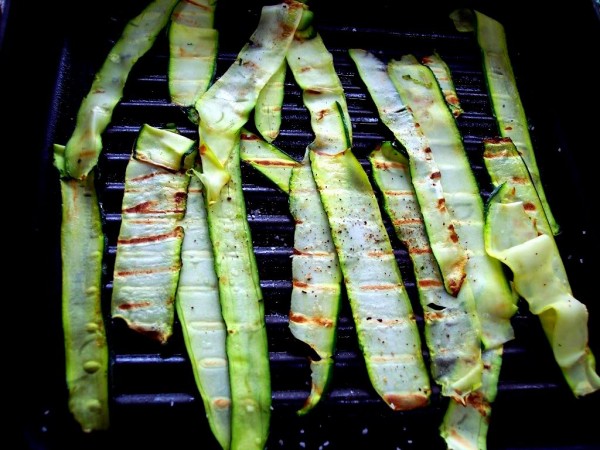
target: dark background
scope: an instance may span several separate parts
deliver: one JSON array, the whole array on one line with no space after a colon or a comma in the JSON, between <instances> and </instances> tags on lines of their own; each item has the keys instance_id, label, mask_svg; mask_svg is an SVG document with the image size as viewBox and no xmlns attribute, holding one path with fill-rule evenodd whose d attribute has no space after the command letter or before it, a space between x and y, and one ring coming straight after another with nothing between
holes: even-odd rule
<instances>
[{"instance_id":1,"label":"dark background","mask_svg":"<svg viewBox=\"0 0 600 450\"><path fill-rule=\"evenodd\" d=\"M171 418L161 415L162 431L153 420L146 424L131 416L133 430L147 434L126 438L123 425L118 434L82 437L66 411L60 310L56 304L60 267L56 244L58 210L52 169L49 165L49 149L56 132L54 128L65 105L57 95L69 95L69 84L57 91L57 74L74 74L58 66L62 50L67 42L75 55L87 55L91 63L102 60L106 52L105 28L116 10L118 18L132 16L143 2L133 2L126 7L116 0L99 3L71 2L44 2L38 5L22 1L7 2L0 27L0 86L4 108L0 128L4 163L4 198L9 199L5 216L5 262L10 268L5 280L4 321L6 330L3 363L6 397L4 411L12 418L8 428L25 449L55 449L72 439L76 448L98 448L99 444L115 446L138 442L148 448L165 438L177 443L179 415L194 410L200 403L181 407ZM600 355L600 310L598 303L598 234L597 213L598 109L600 102L596 66L600 36L600 18L591 0L563 3L510 1L498 2L423 2L415 4L374 1L349 7L347 2L313 2L312 8L324 22L391 29L415 22L438 21L457 6L473 6L504 23L523 101L535 127L536 142L561 149L560 153L537 154L548 197L564 233L557 238L562 250L576 258L565 262L576 297L585 302L590 312L590 343L596 355ZM561 386L551 392L510 389L508 376L500 376L507 389L499 394L490 432L490 448L600 448L598 424L599 395L574 401L555 372L551 377ZM329 403L304 421L289 413L295 405L282 406L281 415L274 416L274 435L296 442L296 449L305 429L319 435L311 449L330 438L332 443L372 446L371 436L363 437L362 428L385 432L390 425L405 443L414 440L369 397L363 405ZM419 430L418 422L439 418L439 409L407 415L407 423ZM197 448L215 448L210 436L203 442L195 442ZM198 437L209 431L204 424L199 424ZM239 9L256 11L256 1ZM227 22L218 5L219 24ZM231 21L244 24L243 12ZM417 448L419 440L417 435L411 448ZM279 448L274 437L270 448Z\"/></svg>"}]
</instances>

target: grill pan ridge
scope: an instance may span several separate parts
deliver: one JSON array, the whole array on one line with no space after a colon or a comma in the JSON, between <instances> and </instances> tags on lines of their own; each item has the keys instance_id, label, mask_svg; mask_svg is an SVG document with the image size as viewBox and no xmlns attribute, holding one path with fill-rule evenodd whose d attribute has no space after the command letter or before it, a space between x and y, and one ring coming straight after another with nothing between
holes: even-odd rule
<instances>
[{"instance_id":1,"label":"grill pan ridge","mask_svg":"<svg viewBox=\"0 0 600 450\"><path fill-rule=\"evenodd\" d=\"M124 5L111 0L93 20L65 29L54 61L55 73L40 150L39 174L32 188L37 207L32 219L33 242L44 256L36 263L42 270L33 322L37 331L24 340L24 355L35 345L46 373L21 380L29 394L22 396L19 432L28 449L158 448L187 445L209 450L219 448L209 429L192 374L178 321L172 339L163 347L127 329L123 323L110 320L109 309L125 169L141 124L157 126L175 125L184 135L197 140L197 130L182 110L169 102L167 82L168 46L163 32L152 49L136 63L103 140L104 148L98 165L97 184L107 242L103 284L103 303L110 353L111 430L102 433L82 434L67 411L60 305L60 258L59 249L60 199L56 174L51 165L50 150L52 142L65 143L73 129L78 107L97 69L126 24L146 2L137 1ZM344 447L391 449L444 449L438 430L447 403L434 384L431 405L411 412L393 412L377 396L370 385L359 348L347 299L343 297L332 382L319 407L302 418L295 414L310 391L309 349L293 338L287 327L291 288L291 259L294 227L286 196L249 165L242 165L243 186L264 298L272 378L273 406L269 449L335 449ZM431 3L408 6L399 12L392 2L376 1L366 10L322 2L313 4L317 29L333 55L336 68L346 92L351 119L355 153L370 175L366 155L380 142L393 136L381 123L374 106L347 53L347 48L362 47L387 60L411 53L420 58L436 50L449 65L465 113L457 121L484 200L492 190L482 159L482 138L497 135L474 35L456 32L448 16L452 5ZM576 297L588 306L591 350L600 356L600 312L593 285L598 228L586 206L591 200L587 174L578 151L579 138L572 138L572 123L561 113L547 108L550 79L540 79L533 43L524 40L523 17L518 20L504 10L473 1L473 6L505 23L512 58L549 201L564 231L556 238ZM600 435L596 424L600 398L597 394L576 400L567 388L537 319L522 300L513 321L516 339L506 344L497 400L493 405L488 441L490 449L600 448ZM256 25L263 1L239 3L219 0L215 26L220 32L217 78L226 70ZM285 85L282 131L274 143L299 161L313 137L301 93L289 73ZM409 256L386 222L397 260L422 331L423 325ZM25 356L21 371L26 374L37 365Z\"/></svg>"}]
</instances>

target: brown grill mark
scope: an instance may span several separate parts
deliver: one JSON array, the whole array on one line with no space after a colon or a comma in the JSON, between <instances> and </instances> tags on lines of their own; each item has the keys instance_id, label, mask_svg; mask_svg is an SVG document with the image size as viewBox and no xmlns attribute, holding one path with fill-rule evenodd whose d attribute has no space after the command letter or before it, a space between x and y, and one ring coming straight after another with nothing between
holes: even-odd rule
<instances>
[{"instance_id":1,"label":"brown grill mark","mask_svg":"<svg viewBox=\"0 0 600 450\"><path fill-rule=\"evenodd\" d=\"M183 237L183 227L178 227L169 233L147 236L135 238L125 239L118 239L118 244L126 245L131 244L137 244L151 242L155 242L172 238L179 238Z\"/></svg>"},{"instance_id":2,"label":"brown grill mark","mask_svg":"<svg viewBox=\"0 0 600 450\"><path fill-rule=\"evenodd\" d=\"M302 251L295 248L293 249L293 253L294 255L303 256L327 256L331 254L329 252L321 251L316 251L312 252L306 251Z\"/></svg>"},{"instance_id":3,"label":"brown grill mark","mask_svg":"<svg viewBox=\"0 0 600 450\"><path fill-rule=\"evenodd\" d=\"M410 253L419 254L424 254L431 253L431 248L429 247L411 247L410 249Z\"/></svg>"},{"instance_id":4,"label":"brown grill mark","mask_svg":"<svg viewBox=\"0 0 600 450\"><path fill-rule=\"evenodd\" d=\"M445 198L440 198L442 199L438 199L437 206L437 207L440 211L444 211L445 209Z\"/></svg>"},{"instance_id":5,"label":"brown grill mark","mask_svg":"<svg viewBox=\"0 0 600 450\"><path fill-rule=\"evenodd\" d=\"M484 158L490 159L494 158L507 157L509 156L509 152L506 150L499 151L493 150L489 150L491 151L485 151L484 154Z\"/></svg>"},{"instance_id":6,"label":"brown grill mark","mask_svg":"<svg viewBox=\"0 0 600 450\"><path fill-rule=\"evenodd\" d=\"M383 251L369 251L368 253L367 251L367 256L371 257L378 258L388 255L392 254L392 251L385 252Z\"/></svg>"},{"instance_id":7,"label":"brown grill mark","mask_svg":"<svg viewBox=\"0 0 600 450\"><path fill-rule=\"evenodd\" d=\"M399 219L393 220L393 225L401 225L416 224L420 224L423 222L422 219L418 218L407 218L403 219Z\"/></svg>"},{"instance_id":8,"label":"brown grill mark","mask_svg":"<svg viewBox=\"0 0 600 450\"><path fill-rule=\"evenodd\" d=\"M448 229L450 232L450 238L453 243L457 243L459 239L457 234L455 231L454 225L452 224L451 223L448 227Z\"/></svg>"},{"instance_id":9,"label":"brown grill mark","mask_svg":"<svg viewBox=\"0 0 600 450\"><path fill-rule=\"evenodd\" d=\"M128 208L123 209L123 213L136 213L145 214L168 213L181 214L185 212L185 209L173 209L169 210L163 209L151 209L157 203L152 201L146 201L148 202L143 202ZM177 203L177 198L174 199ZM178 195L175 193L175 197Z\"/></svg>"},{"instance_id":10,"label":"brown grill mark","mask_svg":"<svg viewBox=\"0 0 600 450\"><path fill-rule=\"evenodd\" d=\"M120 271L116 272L116 276L121 277L131 276L138 275L149 275L157 273L172 272L180 270L180 263L170 267L160 267L149 269L145 269L125 271Z\"/></svg>"},{"instance_id":11,"label":"brown grill mark","mask_svg":"<svg viewBox=\"0 0 600 450\"><path fill-rule=\"evenodd\" d=\"M258 140L256 141L260 140L259 137L253 134L245 133L241 133L240 135L240 139L243 140L247 141Z\"/></svg>"},{"instance_id":12,"label":"brown grill mark","mask_svg":"<svg viewBox=\"0 0 600 450\"><path fill-rule=\"evenodd\" d=\"M121 304L117 307L121 310L129 311L130 310L148 307L152 304L150 301L142 301L144 302L126 303Z\"/></svg>"},{"instance_id":13,"label":"brown grill mark","mask_svg":"<svg viewBox=\"0 0 600 450\"><path fill-rule=\"evenodd\" d=\"M314 317L309 317L298 313L290 312L289 317L289 321L296 323L312 323L322 327L328 328L333 326L332 320L320 316Z\"/></svg>"},{"instance_id":14,"label":"brown grill mark","mask_svg":"<svg viewBox=\"0 0 600 450\"><path fill-rule=\"evenodd\" d=\"M422 279L418 281L418 285L421 287L440 287L442 286L442 282L438 280L432 279Z\"/></svg>"},{"instance_id":15,"label":"brown grill mark","mask_svg":"<svg viewBox=\"0 0 600 450\"><path fill-rule=\"evenodd\" d=\"M360 290L365 291L384 291L395 290L399 288L400 286L396 284L387 284L383 285L382 284L378 285L364 285L360 286Z\"/></svg>"},{"instance_id":16,"label":"brown grill mark","mask_svg":"<svg viewBox=\"0 0 600 450\"><path fill-rule=\"evenodd\" d=\"M443 311L433 311L431 312L424 312L424 319L427 321L434 321L439 320L445 317L445 315Z\"/></svg>"},{"instance_id":17,"label":"brown grill mark","mask_svg":"<svg viewBox=\"0 0 600 450\"><path fill-rule=\"evenodd\" d=\"M395 410L400 411L404 411L411 410L426 406L428 403L428 397L423 394L386 394L382 398Z\"/></svg>"},{"instance_id":18,"label":"brown grill mark","mask_svg":"<svg viewBox=\"0 0 600 450\"><path fill-rule=\"evenodd\" d=\"M409 191L397 190L388 190L384 191L384 194L390 196L410 196L413 194Z\"/></svg>"},{"instance_id":19,"label":"brown grill mark","mask_svg":"<svg viewBox=\"0 0 600 450\"><path fill-rule=\"evenodd\" d=\"M528 179L525 177L513 176L515 177L511 177L511 181L516 184L526 184L528 183Z\"/></svg>"},{"instance_id":20,"label":"brown grill mark","mask_svg":"<svg viewBox=\"0 0 600 450\"><path fill-rule=\"evenodd\" d=\"M388 161L374 161L374 166L379 169L386 169L395 168L402 169L406 167L405 165L398 162Z\"/></svg>"},{"instance_id":21,"label":"brown grill mark","mask_svg":"<svg viewBox=\"0 0 600 450\"><path fill-rule=\"evenodd\" d=\"M263 166L288 167L295 167L299 164L293 161L289 161L272 159L255 159L251 161L259 166Z\"/></svg>"}]
</instances>

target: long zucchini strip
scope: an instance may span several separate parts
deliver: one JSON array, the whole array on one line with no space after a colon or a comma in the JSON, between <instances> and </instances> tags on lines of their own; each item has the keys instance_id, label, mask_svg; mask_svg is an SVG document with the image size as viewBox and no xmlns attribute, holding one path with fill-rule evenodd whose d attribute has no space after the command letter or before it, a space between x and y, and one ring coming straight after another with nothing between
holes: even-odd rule
<instances>
[{"instance_id":1,"label":"long zucchini strip","mask_svg":"<svg viewBox=\"0 0 600 450\"><path fill-rule=\"evenodd\" d=\"M411 259L420 300L424 313L426 342L428 346L433 378L441 386L442 394L464 402L464 397L481 385L483 367L481 357L481 340L472 291L468 285L464 283L457 297L453 297L445 290L439 269L432 253L410 176L408 160L391 146L391 142L385 142L368 155L374 179L383 197L385 210L390 218L396 233L406 247Z\"/></svg>"},{"instance_id":2,"label":"long zucchini strip","mask_svg":"<svg viewBox=\"0 0 600 450\"><path fill-rule=\"evenodd\" d=\"M492 410L492 405L496 398L498 382L501 368L503 347L498 347L493 349L484 350L482 356L484 366L481 387L467 396L464 403L451 399L440 427L440 435L445 441L448 450L487 450L487 438Z\"/></svg>"},{"instance_id":3,"label":"long zucchini strip","mask_svg":"<svg viewBox=\"0 0 600 450\"><path fill-rule=\"evenodd\" d=\"M459 243L467 254L466 277L474 296L482 334L482 340L486 348L494 348L514 338L514 334L510 320L517 310L515 298L500 263L486 253L483 237L484 221L484 205L463 144L461 135L454 118L446 105L443 95L431 70L418 62L413 55L405 55L399 60L392 60L388 65L390 76L404 102L408 106L428 141L440 175L439 179L446 201L446 206L455 220L455 230L459 237Z\"/></svg>"},{"instance_id":4,"label":"long zucchini strip","mask_svg":"<svg viewBox=\"0 0 600 450\"><path fill-rule=\"evenodd\" d=\"M223 449L229 449L231 437L231 392L229 382L229 372L226 351L226 327L221 312L217 277L214 266L214 257L208 230L207 216L201 182L197 177L192 176L188 188L186 213L181 223L184 230L181 254L181 268L176 297L176 308L195 379L204 404L205 411L213 433Z\"/></svg>"},{"instance_id":5,"label":"long zucchini strip","mask_svg":"<svg viewBox=\"0 0 600 450\"><path fill-rule=\"evenodd\" d=\"M276 71L266 84L259 94L254 111L254 123L259 133L267 142L271 142L276 139L280 132L282 108L284 97L284 82L286 77L287 65L284 59Z\"/></svg>"},{"instance_id":6,"label":"long zucchini strip","mask_svg":"<svg viewBox=\"0 0 600 450\"><path fill-rule=\"evenodd\" d=\"M257 136L246 129L242 129L240 148L240 156L243 161L253 167L266 177L285 193L289 194L290 188L290 179L293 169L299 165L298 162L274 146L262 140Z\"/></svg>"},{"instance_id":7,"label":"long zucchini strip","mask_svg":"<svg viewBox=\"0 0 600 450\"><path fill-rule=\"evenodd\" d=\"M108 375L108 350L101 306L101 291L102 261L105 244L93 173L84 180L68 179L65 168L64 146L54 145L54 162L59 172L62 202L61 243L62 273L62 317L65 347L66 369L66 378L69 395L69 409L84 432L107 429L109 424Z\"/></svg>"},{"instance_id":8,"label":"long zucchini strip","mask_svg":"<svg viewBox=\"0 0 600 450\"><path fill-rule=\"evenodd\" d=\"M231 391L229 381L229 367L226 350L226 326L221 313L218 282L214 266L214 256L209 234L203 187L199 179L192 175L188 186L185 216L180 223L184 232L181 250L181 266L175 305L196 384L204 405L204 410L213 434L223 449L229 449L231 440ZM172 101L186 108L191 121L197 123L198 119L194 106L199 97L208 89L215 72L218 33L213 27L216 0L192 1L182 0L173 11L169 32L170 57L169 62L169 90Z\"/></svg>"},{"instance_id":9,"label":"long zucchini strip","mask_svg":"<svg viewBox=\"0 0 600 450\"><path fill-rule=\"evenodd\" d=\"M219 197L220 191L229 179L230 175L224 168L234 147L238 145L240 130L247 122L261 91L275 72L279 69L302 15L304 4L290 0L274 5L263 6L261 16L257 27L246 45L241 49L236 60L228 69L200 98L195 105L200 119L199 131L203 172L198 174L205 187L208 203L214 203Z\"/></svg>"},{"instance_id":10,"label":"long zucchini strip","mask_svg":"<svg viewBox=\"0 0 600 450\"><path fill-rule=\"evenodd\" d=\"M470 288L475 302L482 342L487 349L501 348L504 343L515 337L510 321L516 310L516 299L505 276L502 265L486 253L484 242L484 207L480 192L464 148L462 138L454 118L446 103L440 87L432 71L426 66L419 63L413 55L405 55L399 61L391 60L388 67L393 82L430 143L432 152L440 170L440 180L446 199L446 204L456 221L456 231L468 257L464 287ZM487 424L483 424L481 414L468 414L471 418L460 431L483 442L486 438ZM446 425L456 424L465 411L451 405L444 419ZM476 402L482 393L475 392L466 398L467 402ZM490 367L492 373L499 372L499 367ZM500 365L500 356L491 361ZM445 431L451 435L453 431L450 427ZM471 444L476 447L476 440Z\"/></svg>"},{"instance_id":11,"label":"long zucchini strip","mask_svg":"<svg viewBox=\"0 0 600 450\"><path fill-rule=\"evenodd\" d=\"M332 358L335 348L337 322L340 304L342 275L327 218L311 170L307 154L300 164L272 145L268 144L253 134L246 132L242 134L241 147L244 152L242 159L255 156L255 152L264 157L270 154L269 161L275 161L277 165L270 164L261 166L262 173L275 182L283 177L279 167L292 170L286 171L288 178L290 211L295 221L294 248L292 263L292 275L293 283L289 316L289 329L294 336L308 345L315 351L319 359L310 358L311 378L311 391L303 406L298 412L301 416L313 409L319 402L330 381L334 362Z\"/></svg>"},{"instance_id":12,"label":"long zucchini strip","mask_svg":"<svg viewBox=\"0 0 600 450\"><path fill-rule=\"evenodd\" d=\"M367 175L359 162L351 151L351 129L343 88L334 68L332 56L317 33L308 38L296 37L287 54L287 61L298 85L303 89L304 102L311 115L311 123L315 137L309 148L311 168L328 220L350 303L360 345L373 388L393 410L408 410L421 407L428 403L430 394L429 378L422 356L420 339L416 322L381 214L378 202Z\"/></svg>"},{"instance_id":13,"label":"long zucchini strip","mask_svg":"<svg viewBox=\"0 0 600 450\"><path fill-rule=\"evenodd\" d=\"M464 112L459 100L451 73L450 69L446 63L436 51L430 55L426 56L421 59L421 63L429 67L433 73L441 89L446 102L454 117L457 118Z\"/></svg>"},{"instance_id":14,"label":"long zucchini strip","mask_svg":"<svg viewBox=\"0 0 600 450\"><path fill-rule=\"evenodd\" d=\"M189 178L185 172L190 168L195 150L194 141L168 130L145 125L141 129L127 167L125 177L125 188L122 205L122 220L118 238L113 280L112 305L112 318L123 318L129 327L163 343L171 336L174 317L174 302L181 263L180 256L183 234L180 222L185 212L185 203Z\"/></svg>"},{"instance_id":15,"label":"long zucchini strip","mask_svg":"<svg viewBox=\"0 0 600 450\"><path fill-rule=\"evenodd\" d=\"M571 390L576 397L587 395L600 389L600 377L597 373L595 358L588 345L588 311L584 304L574 298L563 262L549 225L540 211L528 205L536 205L535 198L537 194L524 162L511 140L489 141L485 144L486 164L495 183L501 183L489 201L486 217L485 244L488 253L512 269L515 290L526 300L532 313L538 316L557 362Z\"/></svg>"},{"instance_id":16,"label":"long zucchini strip","mask_svg":"<svg viewBox=\"0 0 600 450\"><path fill-rule=\"evenodd\" d=\"M133 66L152 46L158 34L166 25L177 0L154 0L137 16L130 20L124 29L123 33L115 44L95 77L89 92L83 100L78 111L75 129L66 145L65 154L65 169L69 176L78 179L84 179L97 163L102 147L102 134L110 122L114 108L121 99L126 81Z\"/></svg>"},{"instance_id":17,"label":"long zucchini strip","mask_svg":"<svg viewBox=\"0 0 600 450\"><path fill-rule=\"evenodd\" d=\"M229 366L231 397L231 449L263 449L269 434L271 397L269 357L264 316L264 306L242 188L239 153L239 135L224 169L232 176L221 190L217 199L211 203L206 198L210 239L212 243L218 281L221 310L227 329L226 347Z\"/></svg>"},{"instance_id":18,"label":"long zucchini strip","mask_svg":"<svg viewBox=\"0 0 600 450\"><path fill-rule=\"evenodd\" d=\"M497 21L475 10L465 9L459 9L452 12L450 16L459 32L475 32L481 50L484 71L493 109L501 136L511 138L526 164L548 220L554 235L559 234L560 228L553 215L542 184L528 125L526 114L522 103L509 54L505 32L503 25Z\"/></svg>"},{"instance_id":19,"label":"long zucchini strip","mask_svg":"<svg viewBox=\"0 0 600 450\"><path fill-rule=\"evenodd\" d=\"M168 80L169 92L172 102L185 108L189 108L193 115L197 113L193 107L199 98L208 88L213 78L216 68L218 41L218 31L213 28L216 0L196 0L192 1L182 0L177 5L172 12L169 27L169 57Z\"/></svg>"},{"instance_id":20,"label":"long zucchini strip","mask_svg":"<svg viewBox=\"0 0 600 450\"><path fill-rule=\"evenodd\" d=\"M427 140L417 126L411 113L397 91L388 73L386 64L370 52L360 49L350 49L349 53L356 65L360 76L377 108L381 120L392 132L408 153L411 175L429 238L431 247L442 274L447 291L453 295L458 293L466 275L465 269L467 258L455 229L455 220L446 206L446 201L440 180L440 172Z\"/></svg>"}]
</instances>

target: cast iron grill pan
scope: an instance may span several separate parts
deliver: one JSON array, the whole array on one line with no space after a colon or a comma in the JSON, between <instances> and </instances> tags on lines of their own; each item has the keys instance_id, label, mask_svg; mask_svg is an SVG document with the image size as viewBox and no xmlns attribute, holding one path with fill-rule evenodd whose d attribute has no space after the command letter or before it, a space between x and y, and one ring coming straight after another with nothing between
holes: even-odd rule
<instances>
[{"instance_id":1,"label":"cast iron grill pan","mask_svg":"<svg viewBox=\"0 0 600 450\"><path fill-rule=\"evenodd\" d=\"M97 180L107 242L103 296L110 352L111 431L83 436L66 409L66 386L59 384L53 401L41 409L30 431L31 439L50 449L75 448L150 448L179 447L219 449L210 431L194 381L178 321L172 338L164 347L127 329L123 322L110 320L110 297L126 165L141 125L165 126L174 123L183 134L197 140L197 130L180 108L169 102L167 79L168 49L165 33L161 33L153 49L137 63L127 82L124 95L103 138L104 149L98 165ZM244 192L265 303L272 378L273 407L269 449L377 448L382 449L444 449L437 432L447 403L433 382L431 405L413 412L394 412L377 397L370 385L358 346L347 299L343 298L332 384L319 407L303 418L295 415L310 390L309 349L291 336L288 327L293 227L286 196L249 165L242 166ZM482 159L482 138L497 135L474 36L455 31L445 9L434 10L412 6L394 17L384 3L368 12L315 4L316 25L332 55L345 90L352 122L355 152L370 175L366 156L381 140L394 138L381 122L346 50L354 46L369 49L385 60L411 53L420 58L436 50L449 65L465 113L457 121L484 200L492 190ZM522 301L513 322L517 339L506 345L498 396L493 408L488 439L490 449L525 448L594 448L600 441L591 416L597 416L598 395L575 401L557 368L538 321ZM567 203L561 178L578 176L567 148L561 148L549 116L539 107L524 69L518 63L525 64L513 40L513 61L532 129L538 162L551 204L564 230L557 239L576 297L589 306L592 349L600 355L596 331L600 312L586 284L593 263L586 237L590 233L577 196L571 192ZM53 112L49 125L50 142L65 143L73 129L77 109L104 57L121 32L126 21L140 10L142 2L117 8L67 33L57 77ZM261 1L240 5L222 0L217 7L216 27L221 31L217 78L227 69L258 22ZM313 137L301 93L288 72L281 133L274 143L299 161ZM411 264L406 251L386 222L405 283L423 329ZM56 174L48 168L47 193L55 221L50 234L58 249L59 200ZM53 335L58 347L57 374L62 374L62 338L60 330ZM59 312L61 286L55 285L53 303ZM234 18L225 16L235 10Z\"/></svg>"}]
</instances>

